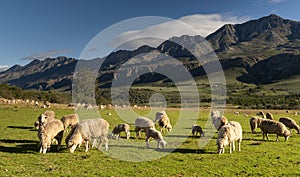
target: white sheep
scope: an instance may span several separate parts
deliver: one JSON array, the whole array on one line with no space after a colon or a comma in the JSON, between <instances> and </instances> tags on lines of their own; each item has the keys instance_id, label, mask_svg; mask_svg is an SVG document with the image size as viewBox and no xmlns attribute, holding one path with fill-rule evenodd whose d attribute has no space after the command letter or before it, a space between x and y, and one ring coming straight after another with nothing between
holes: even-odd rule
<instances>
[{"instance_id":1,"label":"white sheep","mask_svg":"<svg viewBox=\"0 0 300 177\"><path fill-rule=\"evenodd\" d=\"M231 121L230 121L219 129L217 141L218 151L219 154L224 153L225 149L226 146L229 145L229 152L232 153L235 149L234 141L238 141L238 151L241 151L242 132L242 128L239 122Z\"/></svg>"},{"instance_id":2,"label":"white sheep","mask_svg":"<svg viewBox=\"0 0 300 177\"><path fill-rule=\"evenodd\" d=\"M264 120L260 117L258 116L254 116L249 119L249 120L252 133L254 133L256 128L258 128L260 125L261 120Z\"/></svg>"},{"instance_id":3,"label":"white sheep","mask_svg":"<svg viewBox=\"0 0 300 177\"><path fill-rule=\"evenodd\" d=\"M267 119L274 120L273 115L269 112L267 112L265 116L266 118Z\"/></svg>"},{"instance_id":4,"label":"white sheep","mask_svg":"<svg viewBox=\"0 0 300 177\"><path fill-rule=\"evenodd\" d=\"M71 128L76 125L79 121L79 116L76 114L68 114L70 115L66 115L61 118L61 122L62 121L64 125L64 129L66 130L70 125L71 127Z\"/></svg>"},{"instance_id":5,"label":"white sheep","mask_svg":"<svg viewBox=\"0 0 300 177\"><path fill-rule=\"evenodd\" d=\"M218 130L224 125L228 122L227 118L223 116L220 116L220 112L219 111L215 111L215 110L211 112L211 115L212 123L217 130Z\"/></svg>"},{"instance_id":6,"label":"white sheep","mask_svg":"<svg viewBox=\"0 0 300 177\"><path fill-rule=\"evenodd\" d=\"M63 138L63 134L64 128L63 123L59 120L54 119L54 120L42 125L39 127L38 136L40 140L40 151L38 152L45 154L50 147L52 142L53 142L54 138L57 139L58 143L57 151L58 150L60 150L62 138Z\"/></svg>"},{"instance_id":7,"label":"white sheep","mask_svg":"<svg viewBox=\"0 0 300 177\"><path fill-rule=\"evenodd\" d=\"M89 142L93 139L100 139L100 144L98 145L98 149L100 149L102 145L103 141L105 144L105 150L108 150L108 138L107 138L109 127L109 123L105 120L101 118L98 118L94 119L90 119L82 121L79 122L75 127L72 134L69 138L67 144L70 153L74 152L77 146L83 143L85 144L85 152L87 152L89 148Z\"/></svg>"},{"instance_id":8,"label":"white sheep","mask_svg":"<svg viewBox=\"0 0 300 177\"><path fill-rule=\"evenodd\" d=\"M280 118L279 121L280 122L282 123L287 127L291 129L296 129L299 135L300 131L300 127L296 122L296 121L292 119L287 117L282 117L284 118Z\"/></svg>"},{"instance_id":9,"label":"white sheep","mask_svg":"<svg viewBox=\"0 0 300 177\"><path fill-rule=\"evenodd\" d=\"M155 130L155 125L153 121L151 119L143 117L140 117L136 118L135 122L135 126L136 138L140 138L140 132L141 130L145 131L150 128L154 128Z\"/></svg>"},{"instance_id":10,"label":"white sheep","mask_svg":"<svg viewBox=\"0 0 300 177\"><path fill-rule=\"evenodd\" d=\"M151 138L155 139L157 142L157 148L160 148L160 145L163 149L167 143L163 138L163 137L160 131L159 131L154 128L148 128L146 131L146 144L147 148L151 147L149 146L149 142Z\"/></svg>"},{"instance_id":11,"label":"white sheep","mask_svg":"<svg viewBox=\"0 0 300 177\"><path fill-rule=\"evenodd\" d=\"M126 134L126 138L129 139L130 137L130 126L128 124L124 123L120 124L116 126L115 126L112 132L112 136L116 135L116 139L118 139L120 135L120 133L124 131Z\"/></svg>"},{"instance_id":12,"label":"white sheep","mask_svg":"<svg viewBox=\"0 0 300 177\"><path fill-rule=\"evenodd\" d=\"M192 126L192 136L197 136L198 132L202 138L205 134L203 131L201 127L195 124Z\"/></svg>"},{"instance_id":13,"label":"white sheep","mask_svg":"<svg viewBox=\"0 0 300 177\"><path fill-rule=\"evenodd\" d=\"M278 141L278 136L284 136L286 141L287 141L291 133L286 127L283 123L273 120L265 119L261 121L260 126L261 129L263 134L263 141L265 136L266 136L267 140L269 140L268 133L274 134L278 135L276 137L276 141Z\"/></svg>"}]
</instances>

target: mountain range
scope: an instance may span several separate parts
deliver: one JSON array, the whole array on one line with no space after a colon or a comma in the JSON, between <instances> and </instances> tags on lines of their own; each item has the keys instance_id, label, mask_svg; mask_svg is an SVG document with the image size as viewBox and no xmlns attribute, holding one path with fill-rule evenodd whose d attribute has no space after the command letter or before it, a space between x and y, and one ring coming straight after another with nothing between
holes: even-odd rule
<instances>
[{"instance_id":1,"label":"mountain range","mask_svg":"<svg viewBox=\"0 0 300 177\"><path fill-rule=\"evenodd\" d=\"M219 59L224 71L234 68L240 68L241 71L239 75L231 76L239 82L259 84L266 84L275 83L280 81L300 74L300 22L284 19L274 14L256 20L252 20L241 24L227 24L205 38L211 45ZM24 66L16 65L0 73L0 83L5 83L26 89L50 90L53 89L61 91L70 91L75 67L78 62L77 59L65 57L59 57L55 58L47 58L43 60L35 60ZM114 75L119 68L132 57L151 52L163 54L171 56L181 61L194 77L206 75L203 67L203 63L197 62L194 55L186 49L173 41L180 41L181 44L185 44L191 41L196 42L200 42L204 39L199 36L192 36L184 35L179 37L174 37L161 43L158 47L142 46L133 51L121 50L113 52L104 58L97 58L88 62L93 65L93 62L103 61L99 74L98 81L99 87L110 87ZM162 75L153 73L149 73L138 77L135 82L138 83L147 83L159 81L168 82L168 79ZM128 76L137 72L134 68L126 71ZM158 67L154 65L150 67Z\"/></svg>"}]
</instances>

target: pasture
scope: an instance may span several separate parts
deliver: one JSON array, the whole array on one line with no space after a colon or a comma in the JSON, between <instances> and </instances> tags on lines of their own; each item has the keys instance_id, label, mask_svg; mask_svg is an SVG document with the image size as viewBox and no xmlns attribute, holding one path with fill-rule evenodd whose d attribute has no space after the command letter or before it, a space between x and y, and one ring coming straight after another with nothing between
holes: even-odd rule
<instances>
[{"instance_id":1,"label":"pasture","mask_svg":"<svg viewBox=\"0 0 300 177\"><path fill-rule=\"evenodd\" d=\"M62 149L58 152L54 152L56 145L52 145L51 151L44 155L39 153L37 146L39 141L37 135L37 131L34 127L33 124L39 114L43 113L46 109L15 106L0 105L0 176L112 176L228 176L300 176L299 166L300 162L300 135L293 130L289 141L285 142L283 137L279 137L279 142L275 141L277 135L269 135L270 140L262 141L262 135L259 128L256 133L252 135L249 124L249 117L245 117L244 114L252 115L256 114L259 110L239 110L240 115L234 115L235 110L226 110L225 115L229 121L234 120L241 123L243 130L243 139L241 148L241 152L234 151L231 155L227 146L225 150L225 154L217 155L216 138L217 134L203 147L199 147L199 137L189 137L185 139L188 134L177 134L170 136L168 141L168 135L164 134L168 143L165 150L157 150L155 139L150 142L150 149L145 148L146 144L144 139L135 139L134 127L131 123L131 138L128 140L124 139L125 134L121 134L122 139L117 140L109 139L109 149L106 153L95 149L91 149L86 153L83 146L75 150L74 154L70 154L63 140ZM101 117L110 122L110 130L116 125L124 121L119 118L116 112L112 109L99 110ZM271 111L276 120L283 116L292 118L299 123L300 117L282 110ZM197 119L195 121L203 128L209 115L209 109L201 109ZM56 112L56 117L60 119L64 115L74 113L73 110L65 108L50 108ZM171 108L166 111L169 116L173 125L177 122L180 110ZM136 162L126 161L127 157L130 160L132 152L137 152L138 156L142 154L140 162ZM179 126L184 128L183 133L189 132L190 135L192 125L188 122ZM136 109L135 112L140 115L147 115L151 111L148 109ZM156 156L161 158L154 158L153 160L143 161L149 156ZM204 129L204 132L215 131L211 125L210 129ZM177 138L182 140L182 143L176 143ZM120 156L124 157L121 161ZM88 116L88 112L84 113Z\"/></svg>"}]
</instances>

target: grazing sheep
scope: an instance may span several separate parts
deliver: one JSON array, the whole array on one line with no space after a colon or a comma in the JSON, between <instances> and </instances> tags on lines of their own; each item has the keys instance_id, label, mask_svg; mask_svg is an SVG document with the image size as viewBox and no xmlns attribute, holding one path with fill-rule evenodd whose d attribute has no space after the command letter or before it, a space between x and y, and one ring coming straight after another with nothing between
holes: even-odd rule
<instances>
[{"instance_id":1,"label":"grazing sheep","mask_svg":"<svg viewBox=\"0 0 300 177\"><path fill-rule=\"evenodd\" d=\"M105 150L108 150L108 141L107 134L108 136L109 125L107 121L101 118L96 118L98 119L90 119L82 121L81 121L75 126L72 134L68 139L67 145L70 152L70 153L74 153L75 150L77 146L83 143L85 143L85 152L87 152L89 148L89 141L100 138L100 144L98 145L98 149L100 149L102 145L103 141L105 144Z\"/></svg>"},{"instance_id":2,"label":"grazing sheep","mask_svg":"<svg viewBox=\"0 0 300 177\"><path fill-rule=\"evenodd\" d=\"M266 118L267 119L274 120L273 115L269 112L267 112L265 116Z\"/></svg>"},{"instance_id":3,"label":"grazing sheep","mask_svg":"<svg viewBox=\"0 0 300 177\"><path fill-rule=\"evenodd\" d=\"M262 118L257 116L254 116L249 119L250 123L250 125L252 133L254 133L256 128L258 128L260 125L261 120L264 120Z\"/></svg>"},{"instance_id":4,"label":"grazing sheep","mask_svg":"<svg viewBox=\"0 0 300 177\"><path fill-rule=\"evenodd\" d=\"M212 124L213 122L214 127L218 130L224 125L227 123L228 123L228 121L226 117L222 116L221 117L219 111L212 111L211 114Z\"/></svg>"},{"instance_id":5,"label":"grazing sheep","mask_svg":"<svg viewBox=\"0 0 300 177\"><path fill-rule=\"evenodd\" d=\"M201 127L195 124L192 126L192 136L197 136L198 132L202 138L205 134L203 131Z\"/></svg>"},{"instance_id":6,"label":"grazing sheep","mask_svg":"<svg viewBox=\"0 0 300 177\"><path fill-rule=\"evenodd\" d=\"M228 152L232 153L235 149L234 141L238 141L238 151L241 151L242 132L242 128L239 122L231 121L226 124L219 129L217 143L218 148L218 152L219 154L224 153L225 149L226 146L229 145L230 151Z\"/></svg>"},{"instance_id":7,"label":"grazing sheep","mask_svg":"<svg viewBox=\"0 0 300 177\"><path fill-rule=\"evenodd\" d=\"M283 123L273 120L265 119L261 121L260 126L261 129L263 134L263 141L265 136L266 136L267 140L269 140L268 133L274 134L278 135L276 137L276 141L278 141L278 136L284 136L286 141L287 141L291 133L286 127Z\"/></svg>"},{"instance_id":8,"label":"grazing sheep","mask_svg":"<svg viewBox=\"0 0 300 177\"><path fill-rule=\"evenodd\" d=\"M167 115L166 115L162 116L162 117L158 122L158 123L161 128L161 132L164 130L162 129L166 129L168 131L166 132L171 132L172 128L172 126L169 119Z\"/></svg>"},{"instance_id":9,"label":"grazing sheep","mask_svg":"<svg viewBox=\"0 0 300 177\"><path fill-rule=\"evenodd\" d=\"M118 139L120 134L120 133L124 131L126 134L126 138L129 139L130 137L130 126L128 124L124 123L123 123L121 124L120 124L114 127L113 131L112 132L112 136L116 135L116 139Z\"/></svg>"},{"instance_id":10,"label":"grazing sheep","mask_svg":"<svg viewBox=\"0 0 300 177\"><path fill-rule=\"evenodd\" d=\"M146 145L148 149L149 147L149 142L151 138L155 139L157 142L157 148L160 148L161 145L163 149L164 148L167 142L164 140L162 135L160 131L159 131L154 128L148 128L146 131Z\"/></svg>"},{"instance_id":11,"label":"grazing sheep","mask_svg":"<svg viewBox=\"0 0 300 177\"><path fill-rule=\"evenodd\" d=\"M300 127L296 122L296 121L292 119L287 117L282 117L284 118L280 118L279 121L280 122L282 123L287 127L291 129L296 129L299 135L300 133Z\"/></svg>"},{"instance_id":12,"label":"grazing sheep","mask_svg":"<svg viewBox=\"0 0 300 177\"><path fill-rule=\"evenodd\" d=\"M260 116L265 119L266 119L266 116L263 111L261 111L259 112L255 115Z\"/></svg>"},{"instance_id":13,"label":"grazing sheep","mask_svg":"<svg viewBox=\"0 0 300 177\"><path fill-rule=\"evenodd\" d=\"M46 111L38 117L38 120L40 124L44 124L53 120L54 120L55 116L55 112L51 110L48 110Z\"/></svg>"},{"instance_id":14,"label":"grazing sheep","mask_svg":"<svg viewBox=\"0 0 300 177\"><path fill-rule=\"evenodd\" d=\"M63 122L64 127L65 131L70 125L71 127L71 128L76 125L79 121L79 116L76 114L68 114L70 115L66 115L61 118L62 123Z\"/></svg>"},{"instance_id":15,"label":"grazing sheep","mask_svg":"<svg viewBox=\"0 0 300 177\"><path fill-rule=\"evenodd\" d=\"M52 141L53 143L54 138L57 139L58 143L57 151L58 150L60 150L61 145L61 141L63 137L63 133L64 129L63 123L59 120L54 119L46 124L43 125L39 127L38 138L39 136L40 142L40 150L39 152L44 154L46 153L48 148L50 148Z\"/></svg>"},{"instance_id":16,"label":"grazing sheep","mask_svg":"<svg viewBox=\"0 0 300 177\"><path fill-rule=\"evenodd\" d=\"M137 119L136 117L135 123L135 127L136 137L139 138L140 138L140 132L141 130L145 131L150 128L155 128L155 126L154 122L150 119L143 117L138 117Z\"/></svg>"},{"instance_id":17,"label":"grazing sheep","mask_svg":"<svg viewBox=\"0 0 300 177\"><path fill-rule=\"evenodd\" d=\"M165 111L160 111L156 113L155 117L155 121L153 122L156 122L162 119L163 116L167 116L167 115Z\"/></svg>"}]
</instances>

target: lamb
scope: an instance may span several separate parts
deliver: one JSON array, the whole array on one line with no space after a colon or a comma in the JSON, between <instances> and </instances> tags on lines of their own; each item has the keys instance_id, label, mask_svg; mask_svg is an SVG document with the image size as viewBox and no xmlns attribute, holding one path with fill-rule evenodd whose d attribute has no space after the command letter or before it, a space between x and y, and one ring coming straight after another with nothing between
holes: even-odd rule
<instances>
[{"instance_id":1,"label":"lamb","mask_svg":"<svg viewBox=\"0 0 300 177\"><path fill-rule=\"evenodd\" d=\"M66 130L70 125L71 127L71 128L76 125L79 121L79 116L76 114L68 114L70 115L66 115L61 118L61 122L62 121L64 125L64 129Z\"/></svg>"},{"instance_id":2,"label":"lamb","mask_svg":"<svg viewBox=\"0 0 300 177\"><path fill-rule=\"evenodd\" d=\"M52 141L53 143L54 138L57 139L58 143L57 151L59 151L61 146L61 140L62 142L64 128L63 123L59 120L58 120L55 119L50 122L39 127L39 131L38 134L40 141L40 150L39 152L44 154L46 153L48 148L50 148L51 144Z\"/></svg>"},{"instance_id":3,"label":"lamb","mask_svg":"<svg viewBox=\"0 0 300 177\"><path fill-rule=\"evenodd\" d=\"M150 128L154 128L155 130L155 125L153 121L151 119L143 117L138 117L137 119L136 117L135 123L135 127L136 137L140 138L140 131L142 130L146 132L146 130Z\"/></svg>"},{"instance_id":4,"label":"lamb","mask_svg":"<svg viewBox=\"0 0 300 177\"><path fill-rule=\"evenodd\" d=\"M108 138L107 138L109 127L109 123L105 120L101 118L97 118L95 119L90 119L82 121L79 122L75 127L72 134L68 140L67 145L70 152L70 153L74 153L75 150L77 146L83 143L85 143L85 152L87 152L89 147L89 142L93 139L101 138L100 139L100 144L98 145L98 149L100 149L102 145L103 141L105 144L105 150L108 150Z\"/></svg>"},{"instance_id":5,"label":"lamb","mask_svg":"<svg viewBox=\"0 0 300 177\"><path fill-rule=\"evenodd\" d=\"M282 117L284 118L280 118L279 121L280 122L282 123L287 127L291 129L296 129L299 135L300 133L300 127L296 122L296 121L292 119L287 117Z\"/></svg>"},{"instance_id":6,"label":"lamb","mask_svg":"<svg viewBox=\"0 0 300 177\"><path fill-rule=\"evenodd\" d=\"M242 132L242 128L239 122L231 121L230 121L219 129L217 143L218 148L218 152L219 154L224 153L225 149L225 147L229 144L230 151L228 152L232 153L235 149L234 141L238 141L238 151L241 151Z\"/></svg>"},{"instance_id":7,"label":"lamb","mask_svg":"<svg viewBox=\"0 0 300 177\"><path fill-rule=\"evenodd\" d=\"M249 121L250 121L250 125L252 133L254 133L256 128L258 128L259 127L261 122L263 119L262 118L257 116L252 116L254 117L251 117Z\"/></svg>"},{"instance_id":8,"label":"lamb","mask_svg":"<svg viewBox=\"0 0 300 177\"><path fill-rule=\"evenodd\" d=\"M277 135L276 138L277 143L278 141L278 136L284 136L286 141L287 141L291 133L286 127L283 123L273 120L265 119L261 121L260 126L261 129L263 134L263 141L265 136L266 136L267 140L269 140L268 133L272 133Z\"/></svg>"},{"instance_id":9,"label":"lamb","mask_svg":"<svg viewBox=\"0 0 300 177\"><path fill-rule=\"evenodd\" d=\"M269 112L267 112L265 116L266 118L267 119L274 120L273 115Z\"/></svg>"},{"instance_id":10,"label":"lamb","mask_svg":"<svg viewBox=\"0 0 300 177\"><path fill-rule=\"evenodd\" d=\"M114 127L114 128L112 132L112 136L116 135L116 139L118 139L121 132L124 131L126 134L126 138L129 139L130 137L130 126L128 124L124 123L120 124Z\"/></svg>"},{"instance_id":11,"label":"lamb","mask_svg":"<svg viewBox=\"0 0 300 177\"><path fill-rule=\"evenodd\" d=\"M48 122L49 122L55 119L55 112L51 110L48 110L46 111L38 117L38 120L40 125L45 124Z\"/></svg>"},{"instance_id":12,"label":"lamb","mask_svg":"<svg viewBox=\"0 0 300 177\"><path fill-rule=\"evenodd\" d=\"M192 134L193 136L197 136L198 132L202 138L205 134L200 126L199 126L195 124L192 126Z\"/></svg>"},{"instance_id":13,"label":"lamb","mask_svg":"<svg viewBox=\"0 0 300 177\"><path fill-rule=\"evenodd\" d=\"M221 117L219 111L212 111L211 114L212 122L215 128L219 131L220 128L227 123L228 123L228 121L226 117L222 116Z\"/></svg>"},{"instance_id":14,"label":"lamb","mask_svg":"<svg viewBox=\"0 0 300 177\"><path fill-rule=\"evenodd\" d=\"M146 131L146 144L147 148L151 147L149 146L149 142L151 138L155 139L157 142L157 147L159 150L160 146L164 149L164 148L167 143L163 138L163 137L160 131L159 131L154 128L148 128Z\"/></svg>"}]
</instances>

